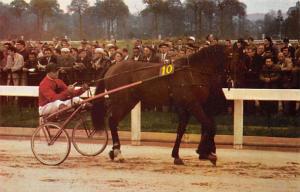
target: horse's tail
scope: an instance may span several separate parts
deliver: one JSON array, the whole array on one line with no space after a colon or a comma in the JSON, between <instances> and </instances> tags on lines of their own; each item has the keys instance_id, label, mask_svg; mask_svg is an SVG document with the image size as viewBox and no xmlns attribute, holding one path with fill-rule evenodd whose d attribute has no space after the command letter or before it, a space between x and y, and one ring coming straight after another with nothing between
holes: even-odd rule
<instances>
[{"instance_id":1,"label":"horse's tail","mask_svg":"<svg viewBox=\"0 0 300 192\"><path fill-rule=\"evenodd\" d=\"M93 125L96 130L100 130L104 128L105 124L105 118L106 112L105 99L103 98L102 98L95 100L93 103L92 111L91 112L91 116ZM100 81L97 86L96 90L95 95L101 93L103 93L105 90L105 85L104 81Z\"/></svg>"}]
</instances>

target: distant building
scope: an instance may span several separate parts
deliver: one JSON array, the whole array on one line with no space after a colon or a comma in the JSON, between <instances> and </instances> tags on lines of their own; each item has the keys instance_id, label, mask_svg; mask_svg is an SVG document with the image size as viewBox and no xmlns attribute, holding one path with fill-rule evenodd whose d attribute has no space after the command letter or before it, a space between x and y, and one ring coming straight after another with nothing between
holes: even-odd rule
<instances>
[{"instance_id":1,"label":"distant building","mask_svg":"<svg viewBox=\"0 0 300 192\"><path fill-rule=\"evenodd\" d=\"M300 1L298 1L297 3L296 1L296 6L294 7L289 8L288 12L289 16L292 12L299 10L297 11L300 11Z\"/></svg>"}]
</instances>

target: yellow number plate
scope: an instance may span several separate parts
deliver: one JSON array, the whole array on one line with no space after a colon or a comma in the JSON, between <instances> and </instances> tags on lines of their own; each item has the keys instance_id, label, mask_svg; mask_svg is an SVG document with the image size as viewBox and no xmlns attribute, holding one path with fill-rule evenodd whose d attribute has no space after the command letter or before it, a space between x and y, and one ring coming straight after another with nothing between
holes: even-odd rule
<instances>
[{"instance_id":1,"label":"yellow number plate","mask_svg":"<svg viewBox=\"0 0 300 192\"><path fill-rule=\"evenodd\" d=\"M165 65L160 68L160 76L162 76L169 75L174 73L174 70L175 68L173 64L167 64L169 65Z\"/></svg>"}]
</instances>

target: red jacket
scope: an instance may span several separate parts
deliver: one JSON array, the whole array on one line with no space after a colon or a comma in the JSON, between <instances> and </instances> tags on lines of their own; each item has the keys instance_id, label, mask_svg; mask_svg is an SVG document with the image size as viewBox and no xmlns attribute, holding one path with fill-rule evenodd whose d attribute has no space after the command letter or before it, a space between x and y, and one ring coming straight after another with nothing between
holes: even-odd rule
<instances>
[{"instance_id":1,"label":"red jacket","mask_svg":"<svg viewBox=\"0 0 300 192\"><path fill-rule=\"evenodd\" d=\"M82 89L75 90L75 91L73 94L68 91L67 88L68 87L62 80L58 79L52 79L47 76L41 81L41 82L39 86L39 106L43 106L51 102L53 102L57 100L67 100L72 98L73 97L81 95L83 92L84 94L84 90Z\"/></svg>"}]
</instances>

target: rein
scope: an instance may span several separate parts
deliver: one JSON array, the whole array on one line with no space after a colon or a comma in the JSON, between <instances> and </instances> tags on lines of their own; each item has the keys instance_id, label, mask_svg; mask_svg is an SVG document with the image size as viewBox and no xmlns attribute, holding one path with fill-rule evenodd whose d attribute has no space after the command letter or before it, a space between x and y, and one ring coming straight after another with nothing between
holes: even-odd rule
<instances>
[{"instance_id":1,"label":"rein","mask_svg":"<svg viewBox=\"0 0 300 192\"><path fill-rule=\"evenodd\" d=\"M103 78L98 78L100 79L93 80L87 83L88 85L103 81L114 78L115 77L126 74L140 71L147 70L147 69L160 68L166 65L167 64L159 64L161 65L149 66L148 66L132 70L123 71L123 72L115 74L111 76ZM212 75L211 73L203 71L193 69L189 64L185 66L182 66L175 68L174 72L185 70L189 70L190 75L193 76L192 73L192 71L194 71L199 74Z\"/></svg>"}]
</instances>

